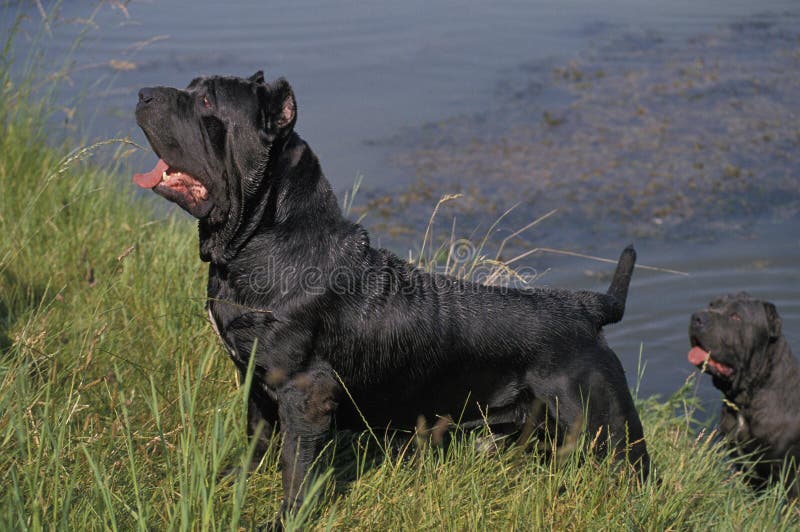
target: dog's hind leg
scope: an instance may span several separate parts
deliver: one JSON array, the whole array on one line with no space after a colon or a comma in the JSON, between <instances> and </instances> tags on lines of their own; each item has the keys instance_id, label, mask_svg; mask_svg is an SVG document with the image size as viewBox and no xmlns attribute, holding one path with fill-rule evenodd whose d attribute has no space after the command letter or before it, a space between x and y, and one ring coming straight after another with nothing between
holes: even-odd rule
<instances>
[{"instance_id":1,"label":"dog's hind leg","mask_svg":"<svg viewBox=\"0 0 800 532\"><path fill-rule=\"evenodd\" d=\"M617 459L627 459L644 481L648 477L650 465L649 458L643 436L643 430L626 382L622 368L615 356L610 351L594 350L589 357L581 357L581 362L572 367L565 367L559 374L543 376L532 372L527 376L532 392L546 403L548 414L556 418L559 427L566 427L568 432L575 433L577 423L582 424L590 445L594 444L593 451L600 457L611 451ZM585 363L587 359L591 360L590 364Z\"/></svg>"},{"instance_id":2,"label":"dog's hind leg","mask_svg":"<svg viewBox=\"0 0 800 532\"><path fill-rule=\"evenodd\" d=\"M579 388L587 415L586 429L590 438L596 442L596 450L601 456L611 451L616 459L626 459L638 473L643 482L648 478L650 467L650 461L645 442L641 423L627 385L621 365L613 353L607 353L608 357L598 353L598 358L609 363L599 365L588 372Z\"/></svg>"}]
</instances>

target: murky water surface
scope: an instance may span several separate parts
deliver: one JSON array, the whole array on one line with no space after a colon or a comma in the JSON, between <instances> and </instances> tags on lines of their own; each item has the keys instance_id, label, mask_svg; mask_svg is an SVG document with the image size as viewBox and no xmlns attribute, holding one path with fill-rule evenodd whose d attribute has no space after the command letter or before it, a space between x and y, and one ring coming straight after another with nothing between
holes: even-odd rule
<instances>
[{"instance_id":1,"label":"murky water surface","mask_svg":"<svg viewBox=\"0 0 800 532\"><path fill-rule=\"evenodd\" d=\"M93 139L125 135L145 144L132 115L138 87L152 85L183 86L197 74L249 74L262 67L269 77L286 76L293 85L299 102L298 132L314 147L330 180L341 195L360 173L366 177L355 203L375 241L402 254L419 244L433 206L444 193L463 194L440 209L434 229L442 236L461 236L482 235L507 208L517 205L495 228L491 240L496 243L554 208L558 212L507 243L504 259L539 246L614 258L627 242L636 242L641 263L688 273L637 270L624 323L609 328L608 336L634 382L640 350L646 367L640 394L672 394L689 374L687 328L690 313L717 295L744 290L778 305L790 343L800 352L800 8L791 0L744 1L564 0L545 2L268 2L155 1L108 4L96 10L93 2L66 2L45 32L38 32L40 14L34 5L12 3L0 9L4 34L18 14L26 15L16 53L19 69L29 44L44 52L41 62L54 71L66 64L70 82L60 90L52 129L54 137L79 133ZM605 290L611 267L588 259L536 252L518 263L543 273L538 283ZM697 390L710 411L716 411L719 396L705 377ZM155 157L144 151L128 157L130 168L149 168ZM82 46L68 53L79 34L84 33Z\"/></svg>"}]
</instances>

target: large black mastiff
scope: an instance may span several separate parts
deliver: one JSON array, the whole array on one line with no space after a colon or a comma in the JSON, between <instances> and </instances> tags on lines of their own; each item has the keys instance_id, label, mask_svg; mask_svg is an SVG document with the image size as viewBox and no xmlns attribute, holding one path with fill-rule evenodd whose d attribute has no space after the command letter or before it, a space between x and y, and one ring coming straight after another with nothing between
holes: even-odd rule
<instances>
[{"instance_id":1,"label":"large black mastiff","mask_svg":"<svg viewBox=\"0 0 800 532\"><path fill-rule=\"evenodd\" d=\"M688 356L691 363L709 372L716 388L723 392L724 398L720 422L720 431L729 443L738 451L748 455L757 462L749 479L755 486L763 486L769 481L779 478L784 468L788 492L793 498L798 496L798 464L800 460L800 365L792 353L781 331L782 323L774 304L753 299L746 292L713 300L708 308L694 313L691 318L689 330L691 349Z\"/></svg>"},{"instance_id":2,"label":"large black mastiff","mask_svg":"<svg viewBox=\"0 0 800 532\"><path fill-rule=\"evenodd\" d=\"M207 308L210 320L240 372L245 372L252 352L256 371L248 408L249 435L257 439L255 461L260 459L277 427L283 436L281 460L286 509L302 500L304 477L334 428L365 429L364 419L374 429L414 428L420 414L429 419L452 417L466 426L482 424L522 427L528 421L534 399L541 400L562 428L583 421L590 434L647 475L649 460L641 426L620 362L603 338L602 326L621 320L636 255L631 247L623 252L608 294L550 289L518 290L484 286L449 277L424 273L386 250L372 248L366 230L345 218L310 146L295 133L296 105L292 89L284 79L265 84L261 71L248 79L215 76L194 79L185 90L163 87L140 90L136 118L160 160L150 173L135 175L135 182L174 202L199 219L200 258L209 263Z\"/></svg>"}]
</instances>

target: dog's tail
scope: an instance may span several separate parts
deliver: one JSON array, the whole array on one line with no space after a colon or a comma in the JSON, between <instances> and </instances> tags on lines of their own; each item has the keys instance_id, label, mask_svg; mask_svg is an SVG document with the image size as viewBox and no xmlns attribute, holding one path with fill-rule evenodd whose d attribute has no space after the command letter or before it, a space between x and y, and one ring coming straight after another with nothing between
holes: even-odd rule
<instances>
[{"instance_id":1,"label":"dog's tail","mask_svg":"<svg viewBox=\"0 0 800 532\"><path fill-rule=\"evenodd\" d=\"M628 291L636 259L636 253L633 246L629 245L622 252L620 257L613 277L605 298L604 312L605 318L601 324L602 325L619 322L622 318L624 314Z\"/></svg>"}]
</instances>

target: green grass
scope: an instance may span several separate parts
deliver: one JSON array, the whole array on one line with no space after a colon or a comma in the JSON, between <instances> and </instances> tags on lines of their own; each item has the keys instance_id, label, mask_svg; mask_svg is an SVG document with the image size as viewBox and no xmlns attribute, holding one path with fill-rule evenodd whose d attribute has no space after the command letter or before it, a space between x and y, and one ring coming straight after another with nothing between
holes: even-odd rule
<instances>
[{"instance_id":1,"label":"green grass","mask_svg":"<svg viewBox=\"0 0 800 532\"><path fill-rule=\"evenodd\" d=\"M256 473L217 481L223 467L247 462L243 391L203 312L206 267L198 260L195 224L182 214L167 216L153 202L133 197L133 188L113 164L101 166L88 161L93 149L115 150L114 144L87 149L46 145L42 126L47 106L33 98L26 83L13 83L7 71L0 75L0 360L0 529L88 529L141 530L249 529L270 521L281 503L280 475L276 468L279 439ZM758 495L746 487L710 434L697 437L691 418L695 402L687 385L666 401L638 401L647 437L660 481L640 486L623 467L572 456L558 460L510 448L490 455L476 452L472 434L461 438L445 453L435 446L408 446L402 434L390 446L368 433L338 437L332 454L335 467L311 487L320 504L305 506L287 528L396 530L435 529L790 529L800 526L798 506L786 504L779 486ZM118 145L119 157L130 146Z\"/></svg>"}]
</instances>

